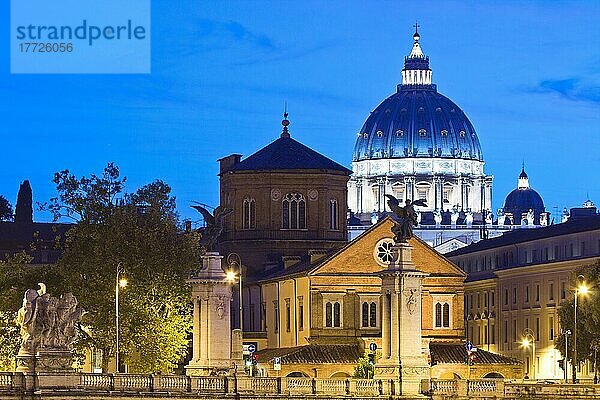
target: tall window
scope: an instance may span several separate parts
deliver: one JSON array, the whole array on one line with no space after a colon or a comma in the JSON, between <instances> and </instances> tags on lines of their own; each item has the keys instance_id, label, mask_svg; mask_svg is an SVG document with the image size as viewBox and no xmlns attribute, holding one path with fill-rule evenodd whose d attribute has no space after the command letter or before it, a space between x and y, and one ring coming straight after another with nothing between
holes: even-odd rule
<instances>
[{"instance_id":1,"label":"tall window","mask_svg":"<svg viewBox=\"0 0 600 400\"><path fill-rule=\"evenodd\" d=\"M435 328L450 328L450 304L446 303L437 302L435 306Z\"/></svg>"},{"instance_id":2,"label":"tall window","mask_svg":"<svg viewBox=\"0 0 600 400\"><path fill-rule=\"evenodd\" d=\"M274 318L274 331L275 333L279 332L279 305L277 300L275 300L274 302L273 300Z\"/></svg>"},{"instance_id":3,"label":"tall window","mask_svg":"<svg viewBox=\"0 0 600 400\"><path fill-rule=\"evenodd\" d=\"M243 214L242 219L243 229L255 229L256 225L256 212L255 214L256 206L256 201L252 198L245 198L243 202Z\"/></svg>"},{"instance_id":4,"label":"tall window","mask_svg":"<svg viewBox=\"0 0 600 400\"><path fill-rule=\"evenodd\" d=\"M363 302L362 307L362 327L368 327L369 325L369 305L367 302Z\"/></svg>"},{"instance_id":5,"label":"tall window","mask_svg":"<svg viewBox=\"0 0 600 400\"><path fill-rule=\"evenodd\" d=\"M450 325L449 320L450 322L450 308L448 303L445 303L443 306L443 327L448 328Z\"/></svg>"},{"instance_id":6,"label":"tall window","mask_svg":"<svg viewBox=\"0 0 600 400\"><path fill-rule=\"evenodd\" d=\"M340 303L336 301L337 302L327 302L325 306L325 323L326 327L341 327L341 307Z\"/></svg>"},{"instance_id":7,"label":"tall window","mask_svg":"<svg viewBox=\"0 0 600 400\"><path fill-rule=\"evenodd\" d=\"M553 317L549 317L549 340L552 341L554 340L554 319Z\"/></svg>"},{"instance_id":8,"label":"tall window","mask_svg":"<svg viewBox=\"0 0 600 400\"><path fill-rule=\"evenodd\" d=\"M371 302L369 308L369 326L372 327L376 327L377 323L376 322L377 311L377 307L375 302Z\"/></svg>"},{"instance_id":9,"label":"tall window","mask_svg":"<svg viewBox=\"0 0 600 400\"><path fill-rule=\"evenodd\" d=\"M298 193L289 193L285 195L282 204L282 223L283 229L306 229L306 202L304 196Z\"/></svg>"},{"instance_id":10,"label":"tall window","mask_svg":"<svg viewBox=\"0 0 600 400\"><path fill-rule=\"evenodd\" d=\"M304 327L304 311L303 296L299 296L298 299L298 320L299 330L302 331Z\"/></svg>"},{"instance_id":11,"label":"tall window","mask_svg":"<svg viewBox=\"0 0 600 400\"><path fill-rule=\"evenodd\" d=\"M340 317L341 315L340 304L339 302L335 302L333 306L333 323L334 327L340 327Z\"/></svg>"},{"instance_id":12,"label":"tall window","mask_svg":"<svg viewBox=\"0 0 600 400\"><path fill-rule=\"evenodd\" d=\"M339 220L338 213L338 204L337 200L333 199L331 201L330 199L329 210L329 229L333 230L337 230L339 229L338 218Z\"/></svg>"},{"instance_id":13,"label":"tall window","mask_svg":"<svg viewBox=\"0 0 600 400\"><path fill-rule=\"evenodd\" d=\"M285 299L286 307L285 319L286 323L286 332L290 332L291 330L291 314L290 299L288 298Z\"/></svg>"}]
</instances>

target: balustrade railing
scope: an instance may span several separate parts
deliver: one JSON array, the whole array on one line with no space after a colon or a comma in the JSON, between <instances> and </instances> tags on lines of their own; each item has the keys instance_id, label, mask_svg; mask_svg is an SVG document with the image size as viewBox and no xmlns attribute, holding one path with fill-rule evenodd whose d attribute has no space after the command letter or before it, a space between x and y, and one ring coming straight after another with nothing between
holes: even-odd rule
<instances>
[{"instance_id":1,"label":"balustrade railing","mask_svg":"<svg viewBox=\"0 0 600 400\"><path fill-rule=\"evenodd\" d=\"M7 390L12 390L14 386L14 375L11 373L0 373L0 389Z\"/></svg>"},{"instance_id":2,"label":"balustrade railing","mask_svg":"<svg viewBox=\"0 0 600 400\"><path fill-rule=\"evenodd\" d=\"M109 374L85 373L61 375L44 374L45 383L38 382L41 378L29 374L2 372L0 376L0 391L4 393L22 394L32 392L40 388L47 390L54 388L63 392L71 387L78 393L116 393L142 393L154 392L156 396L162 393L180 393L226 395L237 393L258 397L275 395L292 396L321 396L331 398L338 398L350 396L376 397L380 396L387 397L400 394L398 382L387 380L365 379L326 379L299 377L192 376L161 374L157 375L141 374ZM480 379L468 380L433 379L423 380L422 391L430 396L481 398L530 395L534 394L566 399L600 398L600 386L589 384L547 384L532 382L506 382L501 379Z\"/></svg>"}]
</instances>

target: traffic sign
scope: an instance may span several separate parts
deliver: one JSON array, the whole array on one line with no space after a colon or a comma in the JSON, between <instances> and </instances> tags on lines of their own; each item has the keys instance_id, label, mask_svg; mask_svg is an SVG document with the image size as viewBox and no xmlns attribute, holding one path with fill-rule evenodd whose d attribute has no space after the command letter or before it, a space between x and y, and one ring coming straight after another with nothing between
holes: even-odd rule
<instances>
[{"instance_id":1,"label":"traffic sign","mask_svg":"<svg viewBox=\"0 0 600 400\"><path fill-rule=\"evenodd\" d=\"M471 352L473 348L473 345L471 341L467 341L465 345L465 347L467 351L467 352Z\"/></svg>"},{"instance_id":2,"label":"traffic sign","mask_svg":"<svg viewBox=\"0 0 600 400\"><path fill-rule=\"evenodd\" d=\"M275 357L273 361L274 365L273 364L273 369L278 371L281 370L281 358L279 357Z\"/></svg>"},{"instance_id":3,"label":"traffic sign","mask_svg":"<svg viewBox=\"0 0 600 400\"><path fill-rule=\"evenodd\" d=\"M377 344L375 342L371 342L373 343L370 343L369 347L372 352L375 352L377 349Z\"/></svg>"},{"instance_id":4,"label":"traffic sign","mask_svg":"<svg viewBox=\"0 0 600 400\"><path fill-rule=\"evenodd\" d=\"M250 344L249 346L248 344L248 352L250 353L254 353L256 350L256 346L254 344Z\"/></svg>"}]
</instances>

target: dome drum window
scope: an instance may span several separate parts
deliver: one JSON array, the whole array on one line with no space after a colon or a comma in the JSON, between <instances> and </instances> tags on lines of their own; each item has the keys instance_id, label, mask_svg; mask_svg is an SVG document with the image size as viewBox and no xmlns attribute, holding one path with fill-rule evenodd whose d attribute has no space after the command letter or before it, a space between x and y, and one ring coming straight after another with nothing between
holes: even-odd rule
<instances>
[{"instance_id":1,"label":"dome drum window","mask_svg":"<svg viewBox=\"0 0 600 400\"><path fill-rule=\"evenodd\" d=\"M445 129L444 129L440 131L441 135L442 136L446 136L448 135L448 131Z\"/></svg>"},{"instance_id":2,"label":"dome drum window","mask_svg":"<svg viewBox=\"0 0 600 400\"><path fill-rule=\"evenodd\" d=\"M379 130L377 131L377 135L380 139L383 135L383 131Z\"/></svg>"},{"instance_id":3,"label":"dome drum window","mask_svg":"<svg viewBox=\"0 0 600 400\"><path fill-rule=\"evenodd\" d=\"M427 132L425 129L419 129L419 135L422 137L426 136Z\"/></svg>"},{"instance_id":4,"label":"dome drum window","mask_svg":"<svg viewBox=\"0 0 600 400\"><path fill-rule=\"evenodd\" d=\"M289 193L284 196L282 203L282 229L306 229L306 201L303 195L298 193Z\"/></svg>"}]
</instances>

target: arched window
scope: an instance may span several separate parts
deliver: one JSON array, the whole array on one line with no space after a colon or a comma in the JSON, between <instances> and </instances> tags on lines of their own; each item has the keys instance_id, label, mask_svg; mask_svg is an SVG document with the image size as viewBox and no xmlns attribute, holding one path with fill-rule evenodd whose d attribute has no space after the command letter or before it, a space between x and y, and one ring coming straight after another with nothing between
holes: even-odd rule
<instances>
[{"instance_id":1,"label":"arched window","mask_svg":"<svg viewBox=\"0 0 600 400\"><path fill-rule=\"evenodd\" d=\"M333 326L332 321L332 303L328 302L326 304L326 327L331 327Z\"/></svg>"},{"instance_id":2,"label":"arched window","mask_svg":"<svg viewBox=\"0 0 600 400\"><path fill-rule=\"evenodd\" d=\"M443 317L442 323L443 327L448 328L450 325L450 308L448 303L445 303L442 308L443 308L443 313L442 317Z\"/></svg>"},{"instance_id":3,"label":"arched window","mask_svg":"<svg viewBox=\"0 0 600 400\"><path fill-rule=\"evenodd\" d=\"M362 327L368 327L369 325L369 305L367 302L363 302L362 307Z\"/></svg>"},{"instance_id":4,"label":"arched window","mask_svg":"<svg viewBox=\"0 0 600 400\"><path fill-rule=\"evenodd\" d=\"M329 210L329 229L332 230L337 230L339 229L338 220L338 205L337 200L333 199L331 201L330 199Z\"/></svg>"},{"instance_id":5,"label":"arched window","mask_svg":"<svg viewBox=\"0 0 600 400\"><path fill-rule=\"evenodd\" d=\"M370 304L369 323L370 327L376 327L377 323L377 319L376 317L377 315L376 304L375 302L371 302Z\"/></svg>"},{"instance_id":6,"label":"arched window","mask_svg":"<svg viewBox=\"0 0 600 400\"><path fill-rule=\"evenodd\" d=\"M340 327L340 314L341 316L340 304L339 302L335 302L333 305L333 326L336 327Z\"/></svg>"},{"instance_id":7,"label":"arched window","mask_svg":"<svg viewBox=\"0 0 600 400\"><path fill-rule=\"evenodd\" d=\"M255 221L256 217L255 208L256 210L255 201L253 198L245 198L243 202L243 214L242 219L243 229L255 229L256 225Z\"/></svg>"},{"instance_id":8,"label":"arched window","mask_svg":"<svg viewBox=\"0 0 600 400\"><path fill-rule=\"evenodd\" d=\"M437 302L435 306L435 327L438 328L442 327L442 307L441 303Z\"/></svg>"},{"instance_id":9,"label":"arched window","mask_svg":"<svg viewBox=\"0 0 600 400\"><path fill-rule=\"evenodd\" d=\"M303 195L298 193L289 193L284 196L282 204L282 223L283 229L306 229L306 202Z\"/></svg>"}]
</instances>

